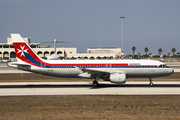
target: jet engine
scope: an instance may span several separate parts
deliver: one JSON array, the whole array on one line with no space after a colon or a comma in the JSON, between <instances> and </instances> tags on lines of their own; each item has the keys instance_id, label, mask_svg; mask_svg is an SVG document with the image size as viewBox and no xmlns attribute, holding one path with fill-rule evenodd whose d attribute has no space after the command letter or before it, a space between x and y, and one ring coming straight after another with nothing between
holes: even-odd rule
<instances>
[{"instance_id":1,"label":"jet engine","mask_svg":"<svg viewBox=\"0 0 180 120\"><path fill-rule=\"evenodd\" d=\"M109 78L112 84L113 83L125 83L126 81L126 74L120 74L116 73L114 74L110 74L110 78Z\"/></svg>"}]
</instances>

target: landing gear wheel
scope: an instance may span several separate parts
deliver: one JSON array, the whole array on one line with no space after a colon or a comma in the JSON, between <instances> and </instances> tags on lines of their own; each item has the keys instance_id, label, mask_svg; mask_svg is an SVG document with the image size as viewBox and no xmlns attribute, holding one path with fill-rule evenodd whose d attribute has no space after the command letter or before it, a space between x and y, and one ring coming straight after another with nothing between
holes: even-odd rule
<instances>
[{"instance_id":1,"label":"landing gear wheel","mask_svg":"<svg viewBox=\"0 0 180 120\"><path fill-rule=\"evenodd\" d=\"M99 86L99 83L97 81L93 81L93 86L95 87Z\"/></svg>"},{"instance_id":2,"label":"landing gear wheel","mask_svg":"<svg viewBox=\"0 0 180 120\"><path fill-rule=\"evenodd\" d=\"M153 83L149 83L150 86L155 85Z\"/></svg>"},{"instance_id":3,"label":"landing gear wheel","mask_svg":"<svg viewBox=\"0 0 180 120\"><path fill-rule=\"evenodd\" d=\"M151 77L149 79L150 83L149 84L151 87L153 84Z\"/></svg>"}]
</instances>

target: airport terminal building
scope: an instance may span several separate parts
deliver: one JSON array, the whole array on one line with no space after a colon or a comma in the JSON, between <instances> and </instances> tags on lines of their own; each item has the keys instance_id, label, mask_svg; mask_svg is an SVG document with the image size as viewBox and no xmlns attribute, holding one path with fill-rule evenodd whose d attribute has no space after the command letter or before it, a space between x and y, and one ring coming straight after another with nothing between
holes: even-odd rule
<instances>
[{"instance_id":1,"label":"airport terminal building","mask_svg":"<svg viewBox=\"0 0 180 120\"><path fill-rule=\"evenodd\" d=\"M119 58L121 55L121 48L89 48L87 49L87 53L77 53L77 48L67 48L61 47L63 48L56 48L56 54L62 57L67 58L74 58L91 59L110 59ZM48 45L40 45L40 43L30 43L30 38L26 37L24 39L39 56L43 58L47 58L46 57L51 55L54 54L54 48L50 48L50 46ZM7 43L0 43L0 57L1 61L3 59L8 60L12 58L16 58L16 56L13 44L11 38L7 38Z\"/></svg>"}]
</instances>

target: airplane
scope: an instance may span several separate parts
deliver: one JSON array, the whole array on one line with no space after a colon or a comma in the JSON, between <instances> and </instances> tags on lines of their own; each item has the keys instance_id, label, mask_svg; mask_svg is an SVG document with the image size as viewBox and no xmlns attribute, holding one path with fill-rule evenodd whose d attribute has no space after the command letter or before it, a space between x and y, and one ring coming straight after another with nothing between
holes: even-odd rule
<instances>
[{"instance_id":1,"label":"airplane","mask_svg":"<svg viewBox=\"0 0 180 120\"><path fill-rule=\"evenodd\" d=\"M149 85L153 85L152 79L150 78L154 77L158 77L170 75L175 71L169 67L164 63L159 61L151 60L45 60L39 57L34 51L19 34L11 34L11 36L13 43L17 59L17 62L12 62L8 63L8 66L23 70L32 72L45 75L61 77L83 78L85 78L94 79L93 84L93 86L97 87L99 85L98 80L102 79L105 81L109 81L112 83L126 83L126 79L132 77L144 77L149 78Z\"/></svg>"}]
</instances>

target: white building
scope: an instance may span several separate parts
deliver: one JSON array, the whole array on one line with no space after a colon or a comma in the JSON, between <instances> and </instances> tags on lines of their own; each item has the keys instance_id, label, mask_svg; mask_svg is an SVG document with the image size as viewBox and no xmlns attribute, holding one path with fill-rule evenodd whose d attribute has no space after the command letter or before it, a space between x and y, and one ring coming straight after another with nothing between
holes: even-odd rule
<instances>
[{"instance_id":1,"label":"white building","mask_svg":"<svg viewBox=\"0 0 180 120\"><path fill-rule=\"evenodd\" d=\"M112 58L116 58L120 57L122 53L121 52L121 48L89 48L87 49L87 53L77 53L77 48L56 48L56 51L59 56L70 58L76 58L93 59L100 59L104 58L105 59ZM16 55L14 51L14 47L11 38L7 38L7 43L0 43L0 59L5 59L7 60L11 58L15 58L16 56ZM45 45L41 46L40 43L30 43L30 38L26 37L24 39L39 56L42 57L50 56L50 55L54 54L54 48L50 48L50 46Z\"/></svg>"}]
</instances>

